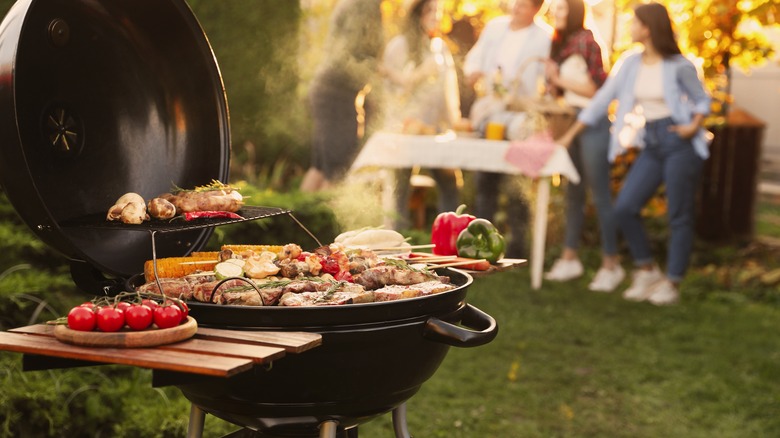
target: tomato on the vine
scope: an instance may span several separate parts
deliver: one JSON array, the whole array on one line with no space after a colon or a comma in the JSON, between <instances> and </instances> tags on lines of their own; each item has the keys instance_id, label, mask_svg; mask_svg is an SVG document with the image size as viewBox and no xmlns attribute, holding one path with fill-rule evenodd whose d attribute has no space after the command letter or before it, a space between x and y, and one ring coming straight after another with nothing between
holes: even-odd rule
<instances>
[{"instance_id":1,"label":"tomato on the vine","mask_svg":"<svg viewBox=\"0 0 780 438\"><path fill-rule=\"evenodd\" d=\"M181 322L182 324L186 322L188 318L189 310L189 308L187 304L183 301L178 301L177 304L181 311Z\"/></svg>"},{"instance_id":2,"label":"tomato on the vine","mask_svg":"<svg viewBox=\"0 0 780 438\"><path fill-rule=\"evenodd\" d=\"M143 299L142 302L142 304L146 305L153 311L159 306L158 302L151 299Z\"/></svg>"},{"instance_id":3,"label":"tomato on the vine","mask_svg":"<svg viewBox=\"0 0 780 438\"><path fill-rule=\"evenodd\" d=\"M127 308L125 312L125 319L128 326L133 330L143 330L151 326L153 319L153 312L147 305L141 304L134 304Z\"/></svg>"},{"instance_id":4,"label":"tomato on the vine","mask_svg":"<svg viewBox=\"0 0 780 438\"><path fill-rule=\"evenodd\" d=\"M108 306L106 307L100 307L97 311L97 327L104 332L115 332L120 330L125 325L125 319L124 312L120 309Z\"/></svg>"},{"instance_id":5,"label":"tomato on the vine","mask_svg":"<svg viewBox=\"0 0 780 438\"><path fill-rule=\"evenodd\" d=\"M82 305L73 308L68 312L67 321L68 327L74 330L81 331L93 331L96 325L96 316L92 309Z\"/></svg>"},{"instance_id":6,"label":"tomato on the vine","mask_svg":"<svg viewBox=\"0 0 780 438\"><path fill-rule=\"evenodd\" d=\"M182 320L182 310L176 305L167 305L163 306L159 306L154 309L154 323L161 329L174 327L180 324Z\"/></svg>"},{"instance_id":7,"label":"tomato on the vine","mask_svg":"<svg viewBox=\"0 0 780 438\"><path fill-rule=\"evenodd\" d=\"M130 303L126 301L121 301L117 303L116 303L115 307L125 312L127 311L127 309L131 307L131 303Z\"/></svg>"}]
</instances>

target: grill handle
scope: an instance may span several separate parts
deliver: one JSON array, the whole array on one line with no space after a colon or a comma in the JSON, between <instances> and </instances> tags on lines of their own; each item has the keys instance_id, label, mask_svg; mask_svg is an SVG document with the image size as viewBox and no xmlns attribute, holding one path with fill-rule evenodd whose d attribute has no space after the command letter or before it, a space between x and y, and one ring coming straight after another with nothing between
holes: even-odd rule
<instances>
[{"instance_id":1,"label":"grill handle","mask_svg":"<svg viewBox=\"0 0 780 438\"><path fill-rule=\"evenodd\" d=\"M493 317L470 304L466 304L461 315L461 326L450 323L434 317L429 318L426 322L423 333L423 337L431 341L442 343L452 346L459 347L474 347L483 345L492 341L496 336L498 332L498 328L497 323Z\"/></svg>"}]
</instances>

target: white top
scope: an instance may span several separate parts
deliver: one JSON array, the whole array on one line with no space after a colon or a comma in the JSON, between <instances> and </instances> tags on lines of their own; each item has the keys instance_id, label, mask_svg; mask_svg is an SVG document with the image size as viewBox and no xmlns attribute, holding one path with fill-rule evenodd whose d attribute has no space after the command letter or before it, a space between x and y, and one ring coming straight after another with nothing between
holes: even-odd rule
<instances>
[{"instance_id":1,"label":"white top","mask_svg":"<svg viewBox=\"0 0 780 438\"><path fill-rule=\"evenodd\" d=\"M398 35L389 42L384 52L383 65L392 75L386 79L385 130L401 132L406 121L415 120L435 128L437 132L443 132L452 126L460 117L460 104L457 74L452 56L446 44L439 38L433 38L430 42L430 49L425 51L420 65L415 65L410 58L409 43L404 35Z\"/></svg>"},{"instance_id":2,"label":"white top","mask_svg":"<svg viewBox=\"0 0 780 438\"><path fill-rule=\"evenodd\" d=\"M662 68L663 62L657 62L653 64L648 64L642 63L639 69L635 85L635 89L636 105L640 107L646 121L652 121L662 119L671 116L671 110L665 102L664 95Z\"/></svg>"},{"instance_id":3,"label":"white top","mask_svg":"<svg viewBox=\"0 0 780 438\"><path fill-rule=\"evenodd\" d=\"M573 83L582 84L586 85L591 81L587 64L582 55L576 54L568 57L561 64L559 68L559 75L561 79ZM564 89L564 100L570 106L577 108L585 108L590 102L590 97L580 95L569 89Z\"/></svg>"},{"instance_id":4,"label":"white top","mask_svg":"<svg viewBox=\"0 0 780 438\"><path fill-rule=\"evenodd\" d=\"M511 69L514 68L514 60L517 54L521 52L530 32L530 27L517 30L513 30L509 29L501 42L498 52L497 66L502 69L504 85L507 86L515 79L518 72Z\"/></svg>"},{"instance_id":5,"label":"white top","mask_svg":"<svg viewBox=\"0 0 780 438\"><path fill-rule=\"evenodd\" d=\"M492 80L498 66L502 65L502 74L504 85L510 90L514 89L512 82L520 71L521 77L517 88L513 91L520 96L535 96L537 92L537 83L544 74L544 64L538 60L549 57L552 30L549 26L541 22L535 22L526 28L519 31L512 31L509 27L511 19L509 16L500 16L488 22L475 44L466 55L463 67L464 74L468 76L479 71L485 75L486 83L486 89L492 89ZM508 52L504 53L505 47Z\"/></svg>"}]
</instances>

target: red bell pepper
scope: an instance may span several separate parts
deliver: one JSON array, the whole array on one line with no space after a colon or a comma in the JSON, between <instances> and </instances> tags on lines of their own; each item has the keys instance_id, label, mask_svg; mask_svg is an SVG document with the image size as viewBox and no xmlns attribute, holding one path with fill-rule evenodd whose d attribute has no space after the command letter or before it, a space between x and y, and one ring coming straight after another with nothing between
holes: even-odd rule
<instances>
[{"instance_id":1,"label":"red bell pepper","mask_svg":"<svg viewBox=\"0 0 780 438\"><path fill-rule=\"evenodd\" d=\"M196 211L194 212L188 212L183 214L185 220L189 221L202 218L218 218L239 219L243 219L243 217L237 214L232 212L222 211Z\"/></svg>"},{"instance_id":2,"label":"red bell pepper","mask_svg":"<svg viewBox=\"0 0 780 438\"><path fill-rule=\"evenodd\" d=\"M431 242L435 245L432 250L433 254L440 255L458 255L456 243L457 238L461 231L467 227L470 222L476 219L475 215L463 214L462 213L466 206L461 204L455 212L444 212L439 214L435 219L432 226Z\"/></svg>"}]
</instances>

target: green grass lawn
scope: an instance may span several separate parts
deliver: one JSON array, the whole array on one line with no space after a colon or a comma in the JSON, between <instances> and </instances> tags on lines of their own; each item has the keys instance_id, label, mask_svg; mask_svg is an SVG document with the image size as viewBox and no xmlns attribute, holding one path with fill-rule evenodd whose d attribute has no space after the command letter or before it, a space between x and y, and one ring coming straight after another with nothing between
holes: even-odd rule
<instances>
[{"instance_id":1,"label":"green grass lawn","mask_svg":"<svg viewBox=\"0 0 780 438\"><path fill-rule=\"evenodd\" d=\"M586 291L599 255L587 247L581 254L589 270L583 279L567 284L545 283L540 291L530 290L530 268L526 267L478 278L470 288L467 301L493 316L499 322L499 334L491 344L471 349L452 348L439 370L408 403L408 428L416 438L595 437L779 437L780 433L780 253L776 247L753 244L742 246L713 246L697 242L680 305L664 308L624 301L619 293L603 294ZM173 438L185 436L190 406L176 388L151 388L151 371L129 367L107 366L23 373L20 354L0 352L0 437L122 437ZM54 318L85 297L75 289L62 261L47 252L44 245L6 220L0 224L4 253L0 279L0 330ZM360 427L361 438L386 438L394 436L389 413ZM223 436L237 428L208 415L204 437ZM776 217L776 211L761 212L757 229ZM548 266L559 250L559 244L549 241Z\"/></svg>"},{"instance_id":2,"label":"green grass lawn","mask_svg":"<svg viewBox=\"0 0 780 438\"><path fill-rule=\"evenodd\" d=\"M440 369L408 403L408 424L415 437L780 437L780 311L765 305L685 298L679 306L664 308L624 301L619 295L588 292L586 279L568 284L546 283L540 291L530 291L528 268L477 279L469 291L468 301L496 318L500 327L498 338L486 346L469 349L452 348ZM389 415L361 427L361 437L393 437Z\"/></svg>"}]
</instances>

